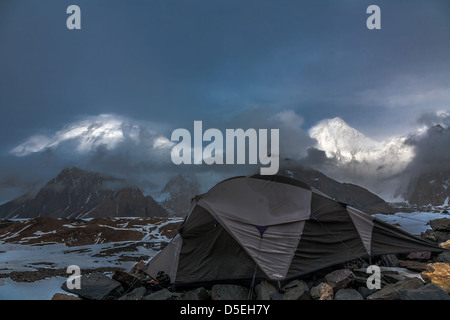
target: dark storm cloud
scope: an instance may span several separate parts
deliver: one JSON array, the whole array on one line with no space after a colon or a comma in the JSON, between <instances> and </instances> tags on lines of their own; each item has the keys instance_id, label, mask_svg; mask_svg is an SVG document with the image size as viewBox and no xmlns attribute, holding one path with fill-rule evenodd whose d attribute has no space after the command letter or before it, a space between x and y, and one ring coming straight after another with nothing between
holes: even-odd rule
<instances>
[{"instance_id":1,"label":"dark storm cloud","mask_svg":"<svg viewBox=\"0 0 450 320\"><path fill-rule=\"evenodd\" d=\"M177 166L173 164L170 156L172 148L176 143L170 141L170 133L167 137L161 133L164 125L147 122L116 115L100 115L87 117L78 121L65 125L60 129L48 135L35 135L30 137L10 150L9 157L14 157L20 159L33 159L34 167L29 169L38 171L39 166L50 165L54 168L72 166L80 166L86 169L98 171L106 174L111 173L135 182L139 184L153 179L156 174L169 174L175 172L187 172L196 173L215 172L229 175L246 174L259 171L259 166L243 165L185 165ZM291 110L274 113L270 110L262 109L255 109L250 112L246 112L229 120L223 121L219 119L203 123L202 133L211 128L217 128L222 131L225 138L225 129L255 129L257 133L261 129L277 129L280 133L279 145L280 157L296 159L304 157L307 153L306 149L310 147L315 143L301 127L303 123L303 119ZM191 147L193 147L194 133L192 122L186 129L191 132ZM203 147L207 146L209 142L204 142Z\"/></svg>"},{"instance_id":2,"label":"dark storm cloud","mask_svg":"<svg viewBox=\"0 0 450 320\"><path fill-rule=\"evenodd\" d=\"M16 0L3 5L1 37L2 48L0 94L5 112L2 130L9 133L7 140L2 133L2 142L9 144L11 138L23 139L34 130L53 128L82 114L118 113L137 118L181 124L188 118L225 117L238 114L243 108L266 107L280 110L293 109L305 118L307 125L339 114L352 124L370 127L373 121L389 123L407 108L397 103L404 96L412 96L409 90L396 95L395 87L406 89L409 85L404 77L423 79L410 89L416 93L426 81L428 87L443 90L449 87L449 68L447 58L450 52L448 5L447 1L381 1L383 29L371 32L365 27L366 9L371 1L283 1L283 5L276 1L140 1L132 3L121 1L77 1L82 11L82 31L68 31L65 26L67 1L47 1L43 2ZM416 109L423 108L424 100Z\"/></svg>"},{"instance_id":3,"label":"dark storm cloud","mask_svg":"<svg viewBox=\"0 0 450 320\"><path fill-rule=\"evenodd\" d=\"M69 142L22 158L16 163L8 152L28 139L29 145L46 144L62 126L99 114L119 114L127 118L165 124L155 131L167 137L175 128L192 126L193 120L203 120L206 126L224 128L252 127L256 128L280 126L281 146L287 157L319 162L326 160L306 133L307 129L320 120L339 116L363 133L378 136L405 133L417 117L425 111L446 110L450 101L450 65L447 60L450 55L450 3L446 0L418 1L376 1L382 11L382 30L370 31L366 28L366 9L373 1L224 0L168 1L78 0L82 15L82 30L70 31L66 29L66 9L73 1L48 0L44 1L18 0L0 1L0 104L2 111L0 126L0 165L3 172L15 172L19 175L33 177L49 172L53 174L67 164L82 165L140 178L143 172L172 170L169 162L161 162L159 156L145 154L146 147L130 143L110 149L101 144L82 156L74 156Z\"/></svg>"},{"instance_id":4,"label":"dark storm cloud","mask_svg":"<svg viewBox=\"0 0 450 320\"><path fill-rule=\"evenodd\" d=\"M413 146L415 152L415 156L407 169L408 174L413 177L424 172L431 172L450 171L450 113L446 112L442 112L440 113L428 113L421 116L418 121L418 124L422 126L421 133L411 134L406 141L407 144Z\"/></svg>"}]
</instances>

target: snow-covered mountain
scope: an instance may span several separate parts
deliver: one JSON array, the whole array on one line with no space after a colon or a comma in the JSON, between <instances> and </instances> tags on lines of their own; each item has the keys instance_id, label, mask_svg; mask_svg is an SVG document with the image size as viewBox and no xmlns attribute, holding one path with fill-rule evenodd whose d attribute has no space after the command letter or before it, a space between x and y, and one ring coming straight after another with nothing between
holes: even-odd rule
<instances>
[{"instance_id":1,"label":"snow-covered mountain","mask_svg":"<svg viewBox=\"0 0 450 320\"><path fill-rule=\"evenodd\" d=\"M332 160L332 165L317 168L336 180L352 183L365 187L387 200L394 200L399 188L399 182L396 177L403 172L414 157L414 149L411 145L405 144L407 137L394 137L388 138L383 141L377 141L366 136L357 130L351 127L343 120L339 118L323 120L309 130L309 135L317 141L315 147L320 150L323 150L328 158Z\"/></svg>"},{"instance_id":2,"label":"snow-covered mountain","mask_svg":"<svg viewBox=\"0 0 450 320\"><path fill-rule=\"evenodd\" d=\"M152 149L162 149L174 145L171 141L145 123L110 114L102 114L92 117L71 123L65 126L60 130L51 135L34 135L30 137L24 142L11 150L10 154L21 157L49 149L54 150L60 148L81 154L85 154L100 147L104 148L108 151L113 150L120 146L135 146L144 147Z\"/></svg>"},{"instance_id":3,"label":"snow-covered mountain","mask_svg":"<svg viewBox=\"0 0 450 320\"><path fill-rule=\"evenodd\" d=\"M399 168L404 167L411 159L413 155L413 149L404 143L406 139L405 137L393 137L381 142L372 139L366 136L357 130L349 126L345 121L338 117L335 118L323 120L309 130L310 136L317 140L317 148L324 151L329 158L335 158L341 163L362 162L393 165Z\"/></svg>"}]
</instances>

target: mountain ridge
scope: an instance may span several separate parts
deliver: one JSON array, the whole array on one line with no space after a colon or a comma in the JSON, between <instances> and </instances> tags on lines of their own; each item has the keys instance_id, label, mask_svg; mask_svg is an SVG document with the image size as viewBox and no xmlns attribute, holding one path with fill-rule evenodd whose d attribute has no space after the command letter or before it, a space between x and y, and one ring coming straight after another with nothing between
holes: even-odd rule
<instances>
[{"instance_id":1,"label":"mountain ridge","mask_svg":"<svg viewBox=\"0 0 450 320\"><path fill-rule=\"evenodd\" d=\"M194 174L188 175L179 173L168 181L156 198L173 216L186 216L189 212L191 199L200 193L200 183Z\"/></svg>"},{"instance_id":2,"label":"mountain ridge","mask_svg":"<svg viewBox=\"0 0 450 320\"><path fill-rule=\"evenodd\" d=\"M150 196L144 196L139 187L126 185L125 180L102 175L100 173L87 171L73 167L63 169L57 176L46 183L34 197L20 197L8 202L0 207L0 218L26 218L42 216L73 218L79 218L117 216L129 217L134 216L159 216L164 217L168 216L168 212Z\"/></svg>"},{"instance_id":3,"label":"mountain ridge","mask_svg":"<svg viewBox=\"0 0 450 320\"><path fill-rule=\"evenodd\" d=\"M175 216L182 217L189 213L191 199L200 192L201 186L195 174L188 175L178 174L171 178L156 197L145 196L138 187L128 185L124 179L120 179L73 167L64 169L54 178L47 182L34 197L24 196L12 200L0 206L0 218L29 218L43 216L66 218L110 217L124 217L137 216L148 217L152 216L163 217ZM369 213L394 213L394 209L384 200L362 187L349 183L341 183L312 168L297 167L289 169L281 169L279 174L300 180L323 192L332 198Z\"/></svg>"},{"instance_id":4,"label":"mountain ridge","mask_svg":"<svg viewBox=\"0 0 450 320\"><path fill-rule=\"evenodd\" d=\"M279 174L293 178L304 182L322 192L326 195L335 200L349 205L366 212L370 214L381 213L391 214L396 212L394 208L380 197L366 189L358 185L350 183L340 182L331 178L319 171L314 169L300 166L289 169L282 169Z\"/></svg>"},{"instance_id":5,"label":"mountain ridge","mask_svg":"<svg viewBox=\"0 0 450 320\"><path fill-rule=\"evenodd\" d=\"M450 199L450 170L445 172L425 172L414 178L410 182L407 187L407 190L405 194L405 198L409 203L421 206L425 206L429 205L434 206L448 206Z\"/></svg>"}]
</instances>

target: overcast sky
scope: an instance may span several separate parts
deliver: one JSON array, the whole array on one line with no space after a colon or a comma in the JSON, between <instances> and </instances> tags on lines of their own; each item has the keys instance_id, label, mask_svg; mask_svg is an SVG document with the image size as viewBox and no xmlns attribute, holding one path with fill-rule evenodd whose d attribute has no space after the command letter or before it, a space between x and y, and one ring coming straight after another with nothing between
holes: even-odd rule
<instances>
[{"instance_id":1,"label":"overcast sky","mask_svg":"<svg viewBox=\"0 0 450 320\"><path fill-rule=\"evenodd\" d=\"M450 0L372 0L368 1L334 0L105 0L1 0L0 7L0 150L2 170L8 170L10 164L25 161L11 154L11 150L33 136L51 137L65 126L104 114L145 122L166 136L179 127L192 128L193 120L202 120L205 126L242 126L243 119L261 119L273 117L288 110L302 121L296 122L305 132L320 120L339 116L352 126L372 138L379 139L394 135L405 135L413 130L422 114L450 110ZM68 30L66 26L66 7L76 3L81 9L81 30ZM381 9L381 30L367 30L367 6L377 4Z\"/></svg>"}]
</instances>

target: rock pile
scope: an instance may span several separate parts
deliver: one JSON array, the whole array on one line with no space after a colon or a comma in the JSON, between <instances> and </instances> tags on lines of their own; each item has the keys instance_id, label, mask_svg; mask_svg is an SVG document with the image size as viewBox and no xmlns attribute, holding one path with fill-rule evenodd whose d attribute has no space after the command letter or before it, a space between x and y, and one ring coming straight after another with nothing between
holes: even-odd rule
<instances>
[{"instance_id":1,"label":"rock pile","mask_svg":"<svg viewBox=\"0 0 450 320\"><path fill-rule=\"evenodd\" d=\"M129 272L117 271L110 277L102 273L97 273L80 276L80 289L69 289L66 282L62 285L63 289L83 299L104 300L116 299L121 300L450 300L450 251L445 251L441 253L420 252L398 255L389 254L373 258L372 264L377 265L381 273L379 288L371 289L368 284L371 273L367 271L368 264L363 261L357 260L313 273L301 278L285 283L274 283L263 280L250 287L240 284L212 284L208 287L186 288L170 287L163 277L151 280L141 269L146 265L143 260L136 264ZM444 248L450 237L450 219L438 219L444 221L436 221L431 223L432 230L421 235L428 239L432 238ZM62 300L63 296L58 295L53 298Z\"/></svg>"},{"instance_id":2,"label":"rock pile","mask_svg":"<svg viewBox=\"0 0 450 320\"><path fill-rule=\"evenodd\" d=\"M208 287L201 287L186 289L167 286L148 278L140 269L145 264L143 260L134 266L131 272L115 271L111 278L103 273L95 273L82 276L80 280L80 289L69 289L66 282L62 285L63 289L83 299L96 300L242 300L386 300L450 300L450 264L441 262L429 262L440 260L441 254L425 262L417 260L397 260L407 262L424 264L425 268L422 272L418 272L414 264L413 268L405 267L380 265L381 275L381 289L369 289L367 285L368 274L365 267L358 267L347 265L327 273L325 275L317 273L304 278L291 281L281 286L264 280L256 284L252 290L247 286L235 284L215 284ZM58 295L53 298L62 300L63 296ZM422 253L417 256L424 256L428 257L428 253ZM379 259L378 263L382 263L383 259Z\"/></svg>"},{"instance_id":3,"label":"rock pile","mask_svg":"<svg viewBox=\"0 0 450 320\"><path fill-rule=\"evenodd\" d=\"M429 222L431 229L429 229L422 233L420 236L425 239L431 240L438 243L446 242L446 241L450 240L450 219L448 218L443 218L439 219L436 219Z\"/></svg>"}]
</instances>

